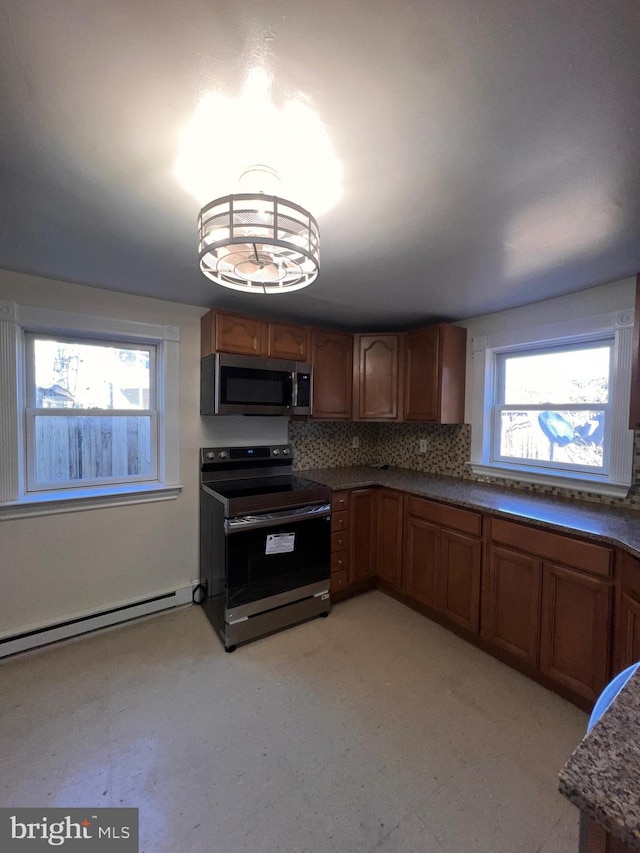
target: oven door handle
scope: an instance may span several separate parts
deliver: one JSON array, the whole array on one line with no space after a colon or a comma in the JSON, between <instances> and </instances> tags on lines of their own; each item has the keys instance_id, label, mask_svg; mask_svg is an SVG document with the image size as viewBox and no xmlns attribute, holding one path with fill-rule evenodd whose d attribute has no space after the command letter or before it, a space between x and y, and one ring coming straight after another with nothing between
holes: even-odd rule
<instances>
[{"instance_id":1,"label":"oven door handle","mask_svg":"<svg viewBox=\"0 0 640 853\"><path fill-rule=\"evenodd\" d=\"M331 511L330 504L317 504L288 510L235 517L225 520L225 534L233 534L253 529L277 526L284 523L290 523L304 521L316 518L330 517Z\"/></svg>"}]
</instances>

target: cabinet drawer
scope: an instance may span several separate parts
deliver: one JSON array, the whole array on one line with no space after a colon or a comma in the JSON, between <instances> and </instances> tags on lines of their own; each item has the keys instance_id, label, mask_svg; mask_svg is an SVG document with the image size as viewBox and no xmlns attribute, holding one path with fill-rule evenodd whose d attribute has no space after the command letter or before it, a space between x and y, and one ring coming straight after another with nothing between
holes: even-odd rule
<instances>
[{"instance_id":1,"label":"cabinet drawer","mask_svg":"<svg viewBox=\"0 0 640 853\"><path fill-rule=\"evenodd\" d=\"M449 505L434 502L409 495L407 505L408 513L422 519L450 529L457 530L470 535L480 536L482 528L482 518L481 514Z\"/></svg>"},{"instance_id":2,"label":"cabinet drawer","mask_svg":"<svg viewBox=\"0 0 640 853\"><path fill-rule=\"evenodd\" d=\"M331 573L344 571L348 572L349 566L349 551L336 551L331 556Z\"/></svg>"},{"instance_id":3,"label":"cabinet drawer","mask_svg":"<svg viewBox=\"0 0 640 853\"><path fill-rule=\"evenodd\" d=\"M544 558L576 568L586 572L604 577L610 577L612 570L612 553L610 549L574 538L498 519L491 519L491 540L511 546L529 554L534 554Z\"/></svg>"},{"instance_id":4,"label":"cabinet drawer","mask_svg":"<svg viewBox=\"0 0 640 853\"><path fill-rule=\"evenodd\" d=\"M348 588L348 574L346 570L343 570L331 573L330 590L332 594L346 591Z\"/></svg>"},{"instance_id":5,"label":"cabinet drawer","mask_svg":"<svg viewBox=\"0 0 640 853\"><path fill-rule=\"evenodd\" d=\"M340 530L331 534L331 548L332 552L344 550L349 548L349 531L340 531Z\"/></svg>"},{"instance_id":6,"label":"cabinet drawer","mask_svg":"<svg viewBox=\"0 0 640 853\"><path fill-rule=\"evenodd\" d=\"M348 511L344 510L345 511L332 512L331 519L331 526L332 532L336 532L344 530L348 527Z\"/></svg>"},{"instance_id":7,"label":"cabinet drawer","mask_svg":"<svg viewBox=\"0 0 640 853\"><path fill-rule=\"evenodd\" d=\"M346 510L349 508L349 492L346 491L333 492L331 501L332 511L335 513L339 511Z\"/></svg>"}]
</instances>

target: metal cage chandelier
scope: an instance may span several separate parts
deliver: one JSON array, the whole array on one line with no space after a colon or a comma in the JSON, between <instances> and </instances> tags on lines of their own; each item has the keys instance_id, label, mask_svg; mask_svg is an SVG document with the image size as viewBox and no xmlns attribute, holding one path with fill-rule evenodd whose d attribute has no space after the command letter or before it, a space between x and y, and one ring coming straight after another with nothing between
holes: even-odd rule
<instances>
[{"instance_id":1,"label":"metal cage chandelier","mask_svg":"<svg viewBox=\"0 0 640 853\"><path fill-rule=\"evenodd\" d=\"M200 267L205 276L220 285L247 293L265 294L286 293L304 288L315 280L319 271L319 231L317 222L311 214L301 206L277 196L255 192L233 194L216 199L205 206L198 215L198 232Z\"/></svg>"}]
</instances>

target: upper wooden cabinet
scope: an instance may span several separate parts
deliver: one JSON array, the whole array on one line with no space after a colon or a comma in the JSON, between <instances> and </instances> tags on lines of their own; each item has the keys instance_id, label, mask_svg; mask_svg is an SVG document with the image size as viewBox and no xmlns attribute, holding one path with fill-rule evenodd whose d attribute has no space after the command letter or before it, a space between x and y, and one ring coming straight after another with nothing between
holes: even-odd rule
<instances>
[{"instance_id":1,"label":"upper wooden cabinet","mask_svg":"<svg viewBox=\"0 0 640 853\"><path fill-rule=\"evenodd\" d=\"M354 338L353 413L354 420L399 420L401 411L399 403L401 384L399 380L400 370L400 335L394 334L362 335L357 333Z\"/></svg>"},{"instance_id":2,"label":"upper wooden cabinet","mask_svg":"<svg viewBox=\"0 0 640 853\"><path fill-rule=\"evenodd\" d=\"M465 374L466 368L466 328L445 324L440 324L404 334L404 420L443 424L464 423Z\"/></svg>"},{"instance_id":3,"label":"upper wooden cabinet","mask_svg":"<svg viewBox=\"0 0 640 853\"><path fill-rule=\"evenodd\" d=\"M308 327L271 322L268 325L268 357L288 359L299 362L308 362L310 352L309 341L310 331Z\"/></svg>"},{"instance_id":4,"label":"upper wooden cabinet","mask_svg":"<svg viewBox=\"0 0 640 853\"><path fill-rule=\"evenodd\" d=\"M210 311L201 319L201 358L216 352L222 352L292 360L306 362L309 357L309 327L268 321L242 315L214 311Z\"/></svg>"},{"instance_id":5,"label":"upper wooden cabinet","mask_svg":"<svg viewBox=\"0 0 640 853\"><path fill-rule=\"evenodd\" d=\"M353 335L346 333L318 330L312 331L312 359L314 372L313 385L313 417L319 419L350 420L352 416L352 359Z\"/></svg>"}]
</instances>

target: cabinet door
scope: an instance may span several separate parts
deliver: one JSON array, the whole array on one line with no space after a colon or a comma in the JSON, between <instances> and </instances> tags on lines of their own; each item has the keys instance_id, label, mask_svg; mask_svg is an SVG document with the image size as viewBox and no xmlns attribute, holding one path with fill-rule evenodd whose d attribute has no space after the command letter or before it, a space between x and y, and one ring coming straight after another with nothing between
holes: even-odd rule
<instances>
[{"instance_id":1,"label":"cabinet door","mask_svg":"<svg viewBox=\"0 0 640 853\"><path fill-rule=\"evenodd\" d=\"M372 488L351 491L350 499L350 564L349 569L351 583L372 577L375 571L375 507L376 490Z\"/></svg>"},{"instance_id":2,"label":"cabinet door","mask_svg":"<svg viewBox=\"0 0 640 853\"><path fill-rule=\"evenodd\" d=\"M342 420L350 420L352 416L352 358L353 340L351 335L335 332L316 330L312 333L313 371L313 417L321 419Z\"/></svg>"},{"instance_id":3,"label":"cabinet door","mask_svg":"<svg viewBox=\"0 0 640 853\"><path fill-rule=\"evenodd\" d=\"M489 549L489 556L483 592L483 636L495 646L522 660L534 665L538 663L539 632L542 565L540 559L503 547L493 546Z\"/></svg>"},{"instance_id":4,"label":"cabinet door","mask_svg":"<svg viewBox=\"0 0 640 853\"><path fill-rule=\"evenodd\" d=\"M399 381L399 335L356 335L355 346L357 362L354 385L357 389L354 414L357 419L389 420L397 420L399 415L398 401Z\"/></svg>"},{"instance_id":5,"label":"cabinet door","mask_svg":"<svg viewBox=\"0 0 640 853\"><path fill-rule=\"evenodd\" d=\"M216 336L215 347L216 351L248 355L265 356L267 352L267 333L266 326L261 320L237 315L218 313L216 315Z\"/></svg>"},{"instance_id":6,"label":"cabinet door","mask_svg":"<svg viewBox=\"0 0 640 853\"><path fill-rule=\"evenodd\" d=\"M618 646L618 655L617 670L621 671L636 662L640 660L640 599L636 593L623 589L619 599L619 606L617 618Z\"/></svg>"},{"instance_id":7,"label":"cabinet door","mask_svg":"<svg viewBox=\"0 0 640 853\"><path fill-rule=\"evenodd\" d=\"M435 326L405 334L404 357L404 376L405 380L404 397L404 421L438 422L440 389L439 384L439 327Z\"/></svg>"},{"instance_id":8,"label":"cabinet door","mask_svg":"<svg viewBox=\"0 0 640 853\"><path fill-rule=\"evenodd\" d=\"M640 560L625 552L618 550L616 554L615 564L618 581L617 597L615 607L615 620L614 641L615 645L614 668L615 672L619 672L636 662L640 660Z\"/></svg>"},{"instance_id":9,"label":"cabinet door","mask_svg":"<svg viewBox=\"0 0 640 853\"><path fill-rule=\"evenodd\" d=\"M405 553L402 583L403 591L413 599L433 609L440 609L439 576L440 546L440 527L416 516L409 515L406 520L405 531Z\"/></svg>"},{"instance_id":10,"label":"cabinet door","mask_svg":"<svg viewBox=\"0 0 640 853\"><path fill-rule=\"evenodd\" d=\"M540 667L542 672L587 699L595 701L608 681L609 639L611 600L611 587L608 581L586 575L563 566L545 562L543 576L542 607L542 625L540 655Z\"/></svg>"},{"instance_id":11,"label":"cabinet door","mask_svg":"<svg viewBox=\"0 0 640 853\"><path fill-rule=\"evenodd\" d=\"M441 324L404 335L404 362L404 420L451 424L464 422L464 408L466 357L466 328L449 324Z\"/></svg>"},{"instance_id":12,"label":"cabinet door","mask_svg":"<svg viewBox=\"0 0 640 853\"><path fill-rule=\"evenodd\" d=\"M391 490L383 489L378 492L377 499L377 524L376 574L387 583L396 588L400 589L401 575L403 532L402 518L403 498L402 493Z\"/></svg>"},{"instance_id":13,"label":"cabinet door","mask_svg":"<svg viewBox=\"0 0 640 853\"><path fill-rule=\"evenodd\" d=\"M277 323L268 323L268 357L287 359L302 362L308 361L309 352L308 341L309 333L307 327Z\"/></svg>"},{"instance_id":14,"label":"cabinet door","mask_svg":"<svg viewBox=\"0 0 640 853\"><path fill-rule=\"evenodd\" d=\"M444 529L441 532L441 597L443 614L453 622L477 634L479 623L481 556L481 540L456 532Z\"/></svg>"}]
</instances>

